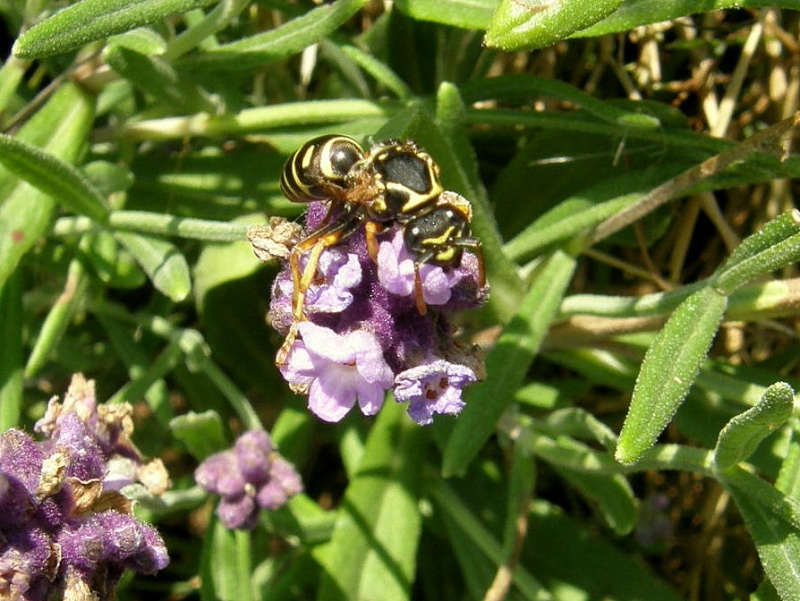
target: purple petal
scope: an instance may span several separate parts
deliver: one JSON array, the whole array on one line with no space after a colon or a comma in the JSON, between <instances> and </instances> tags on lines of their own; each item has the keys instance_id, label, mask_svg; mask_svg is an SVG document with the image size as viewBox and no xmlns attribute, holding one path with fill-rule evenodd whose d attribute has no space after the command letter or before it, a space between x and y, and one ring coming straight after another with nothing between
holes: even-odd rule
<instances>
[{"instance_id":1,"label":"purple petal","mask_svg":"<svg viewBox=\"0 0 800 601\"><path fill-rule=\"evenodd\" d=\"M217 509L217 515L225 527L229 529L249 529L253 527L257 518L258 513L258 509L253 498L246 495L234 500L222 500Z\"/></svg>"},{"instance_id":2,"label":"purple petal","mask_svg":"<svg viewBox=\"0 0 800 601\"><path fill-rule=\"evenodd\" d=\"M346 335L347 342L353 347L357 349L355 358L357 371L365 381L383 388L384 390L390 388L395 377L383 356L383 351L374 335L365 331L355 331Z\"/></svg>"},{"instance_id":3,"label":"purple petal","mask_svg":"<svg viewBox=\"0 0 800 601\"><path fill-rule=\"evenodd\" d=\"M271 464L270 455L274 448L268 434L262 430L251 430L240 436L235 443L234 452L238 468L244 479L251 483L265 480L268 476Z\"/></svg>"},{"instance_id":4,"label":"purple petal","mask_svg":"<svg viewBox=\"0 0 800 601\"><path fill-rule=\"evenodd\" d=\"M390 241L381 242L378 255L378 277L382 286L391 293L400 296L409 296L415 293L415 261L406 248L403 240L402 231L398 228ZM460 280L463 274L453 272L448 273L441 266L424 263L419 268L423 300L430 305L445 305L450 299L452 287Z\"/></svg>"},{"instance_id":5,"label":"purple petal","mask_svg":"<svg viewBox=\"0 0 800 601\"><path fill-rule=\"evenodd\" d=\"M332 362L340 364L354 363L357 349L348 344L345 337L336 333L332 330L304 320L298 325L298 329L307 350L311 357L312 362L318 365L321 358L324 362Z\"/></svg>"},{"instance_id":6,"label":"purple petal","mask_svg":"<svg viewBox=\"0 0 800 601\"><path fill-rule=\"evenodd\" d=\"M310 386L308 405L310 410L321 419L328 422L337 422L344 418L356 401L356 394L347 381L343 378L328 377L328 378L315 380Z\"/></svg>"},{"instance_id":7,"label":"purple petal","mask_svg":"<svg viewBox=\"0 0 800 601\"><path fill-rule=\"evenodd\" d=\"M385 398L385 388L364 382L359 388L358 393L358 398L359 406L363 414L367 416L375 416L382 406Z\"/></svg>"},{"instance_id":8,"label":"purple petal","mask_svg":"<svg viewBox=\"0 0 800 601\"><path fill-rule=\"evenodd\" d=\"M308 386L312 382L316 375L316 367L309 353L303 340L296 340L293 345L284 364L280 366L281 373L286 381L291 384Z\"/></svg>"}]
</instances>

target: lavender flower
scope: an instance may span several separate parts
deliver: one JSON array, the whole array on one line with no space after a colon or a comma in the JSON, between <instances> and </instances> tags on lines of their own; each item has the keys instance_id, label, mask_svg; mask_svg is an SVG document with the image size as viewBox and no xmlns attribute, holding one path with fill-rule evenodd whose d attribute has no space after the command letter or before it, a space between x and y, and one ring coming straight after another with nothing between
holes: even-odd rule
<instances>
[{"instance_id":1,"label":"lavender flower","mask_svg":"<svg viewBox=\"0 0 800 601\"><path fill-rule=\"evenodd\" d=\"M394 379L393 373L384 359L382 351L376 337L367 331L357 330L340 335L329 329L306 321L299 324L298 328L301 338L294 345L285 364L280 368L285 379L300 390L308 391L310 410L325 421L336 422L342 419L357 401L363 415L374 416L382 406L385 392L391 387Z\"/></svg>"},{"instance_id":2,"label":"lavender flower","mask_svg":"<svg viewBox=\"0 0 800 601\"><path fill-rule=\"evenodd\" d=\"M305 310L307 314L326 313L338 313L346 309L353 301L352 289L360 284L362 275L360 263L357 256L353 254L346 254L336 249L332 249L321 255L318 267L319 280L311 285L306 294ZM275 281L273 288L273 304L277 313L291 311L291 303L293 284L290 272L283 272ZM301 269L305 267L307 260L301 260L300 265Z\"/></svg>"},{"instance_id":3,"label":"lavender flower","mask_svg":"<svg viewBox=\"0 0 800 601\"><path fill-rule=\"evenodd\" d=\"M453 311L474 308L484 303L488 295L488 287L479 285L480 262L470 251L464 251L460 261L454 265L441 265L431 262L418 265L422 296L428 310L422 315L417 307L414 259L404 244L402 226L394 225L380 234L377 259L369 257L363 226L321 254L314 284L308 289L304 307L306 319L294 325L292 311L293 282L287 254L274 285L268 321L283 335L297 334L281 368L281 374L295 392L308 395L309 410L325 421L338 423L357 402L364 416L375 415L382 405L385 392L393 388L396 400L409 403L409 414L419 424L430 424L434 414L457 414L464 407L460 389L476 380L481 360L474 349L466 350L455 341L455 331L446 316ZM307 228L311 232L327 218L327 202L311 202L307 215ZM324 303L330 309L320 310L320 298L347 299ZM434 383L449 382L431 399ZM359 276L354 278L356 260L359 266Z\"/></svg>"},{"instance_id":4,"label":"lavender flower","mask_svg":"<svg viewBox=\"0 0 800 601\"><path fill-rule=\"evenodd\" d=\"M432 424L434 414L458 414L464 406L461 396L462 387L476 381L476 375L470 367L437 359L397 374L395 381L394 396L397 401L409 403L408 413L414 421L421 425Z\"/></svg>"},{"instance_id":5,"label":"lavender flower","mask_svg":"<svg viewBox=\"0 0 800 601\"><path fill-rule=\"evenodd\" d=\"M419 424L431 423L434 413L457 414L463 406L461 388L477 379L484 369L476 351L459 345L448 316L454 311L478 307L488 299L479 240L470 233L472 209L468 200L442 187L437 164L413 142L380 141L366 152L350 139L333 136L309 141L287 162L280 184L290 200L308 204L305 234L274 218L266 226L250 228L248 237L261 260L276 258L284 265L274 282L268 320L286 338L275 361L293 391L309 396L309 409L325 421L339 422L357 402L364 415L374 415L382 405L385 392L394 387L396 400L409 403L409 413ZM336 164L330 171L319 166ZM294 289L302 281L303 291Z\"/></svg>"},{"instance_id":6,"label":"lavender flower","mask_svg":"<svg viewBox=\"0 0 800 601\"><path fill-rule=\"evenodd\" d=\"M256 524L260 509L276 509L285 503L292 496L302 491L302 481L292 465L277 454L267 433L260 430L251 430L239 437L232 449L212 455L200 464L195 472L195 479L202 488L222 497L216 513L226 528L252 529Z\"/></svg>"},{"instance_id":7,"label":"lavender flower","mask_svg":"<svg viewBox=\"0 0 800 601\"><path fill-rule=\"evenodd\" d=\"M130 461L139 455L128 439L133 427L127 411L96 405L93 382L75 375L62 405L54 398L50 403L47 414L36 427L49 437L39 443L20 430L13 429L0 434L0 599L37 601L50 598L75 598L112 599L114 586L125 569L151 574L163 569L169 562L164 542L154 528L138 521L133 515L131 503L117 492L104 488L103 481L107 466L117 452L125 453Z\"/></svg>"}]
</instances>

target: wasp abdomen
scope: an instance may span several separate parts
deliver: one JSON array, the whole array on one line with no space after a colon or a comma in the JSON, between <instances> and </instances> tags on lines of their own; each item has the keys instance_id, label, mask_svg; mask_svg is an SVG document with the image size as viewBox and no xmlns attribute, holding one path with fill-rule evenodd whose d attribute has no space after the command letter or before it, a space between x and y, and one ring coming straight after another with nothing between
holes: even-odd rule
<instances>
[{"instance_id":1,"label":"wasp abdomen","mask_svg":"<svg viewBox=\"0 0 800 601\"><path fill-rule=\"evenodd\" d=\"M283 169L280 182L281 190L290 201L302 203L339 197L345 193L347 175L356 163L364 158L363 151L356 141L349 137L338 135L329 135L312 139L295 152L286 163Z\"/></svg>"}]
</instances>

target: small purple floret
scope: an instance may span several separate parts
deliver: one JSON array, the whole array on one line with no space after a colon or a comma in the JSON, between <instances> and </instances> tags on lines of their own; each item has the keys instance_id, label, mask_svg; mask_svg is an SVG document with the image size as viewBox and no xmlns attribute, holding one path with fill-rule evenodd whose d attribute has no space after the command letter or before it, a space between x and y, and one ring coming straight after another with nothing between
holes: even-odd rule
<instances>
[{"instance_id":1,"label":"small purple floret","mask_svg":"<svg viewBox=\"0 0 800 601\"><path fill-rule=\"evenodd\" d=\"M404 245L402 232L397 229L389 241L381 242L378 255L378 277L382 286L392 294L409 297L416 294L414 260ZM427 305L444 305L450 300L451 290L463 275L456 270L446 271L440 266L428 263L424 263L419 268L423 299Z\"/></svg>"},{"instance_id":2,"label":"small purple floret","mask_svg":"<svg viewBox=\"0 0 800 601\"><path fill-rule=\"evenodd\" d=\"M399 402L409 402L408 413L417 424L426 425L432 423L434 414L458 414L464 406L461 396L463 387L476 381L476 376L473 370L463 365L451 363L444 360L438 359L428 363L412 368L399 374L395 380L394 397Z\"/></svg>"},{"instance_id":3,"label":"small purple floret","mask_svg":"<svg viewBox=\"0 0 800 601\"><path fill-rule=\"evenodd\" d=\"M336 249L331 249L320 256L318 268L318 276L306 292L305 307L306 314L330 314L341 313L353 303L353 290L361 283L362 273L359 257L353 254L346 254ZM274 327L280 331L286 332L291 322L291 308L293 285L292 277L290 271L285 271L277 277L273 286L270 317ZM304 268L307 261L301 260L300 269Z\"/></svg>"},{"instance_id":4,"label":"small purple floret","mask_svg":"<svg viewBox=\"0 0 800 601\"><path fill-rule=\"evenodd\" d=\"M256 526L259 510L264 509L274 510L286 503L289 498L302 491L302 481L292 465L277 454L267 433L260 430L251 430L240 436L232 449L212 455L200 464L195 472L195 480L202 488L222 497L216 512L220 520L229 529L251 529Z\"/></svg>"},{"instance_id":5,"label":"small purple floret","mask_svg":"<svg viewBox=\"0 0 800 601\"><path fill-rule=\"evenodd\" d=\"M296 341L281 371L288 383L308 388L309 409L324 421L339 422L357 402L364 415L375 415L383 404L385 392L392 386L394 376L384 357L377 339L369 331L357 330L341 335L330 329L316 325L309 321L303 321L298 327L301 338Z\"/></svg>"}]
</instances>

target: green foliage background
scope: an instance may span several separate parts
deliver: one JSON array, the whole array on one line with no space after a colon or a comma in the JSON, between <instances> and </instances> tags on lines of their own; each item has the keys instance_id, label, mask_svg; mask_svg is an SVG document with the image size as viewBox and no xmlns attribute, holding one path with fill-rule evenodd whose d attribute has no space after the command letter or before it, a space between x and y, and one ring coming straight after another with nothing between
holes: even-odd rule
<instances>
[{"instance_id":1,"label":"green foliage background","mask_svg":"<svg viewBox=\"0 0 800 601\"><path fill-rule=\"evenodd\" d=\"M31 427L50 395L63 393L72 372L96 379L100 398L137 405L137 442L145 453L166 460L175 486L161 499L141 499L140 510L163 531L174 562L158 577L123 580L121 599L575 600L800 599L800 471L794 391L797 387L800 214L792 210L800 159L793 148L798 120L800 1L579 0L339 0L326 4L279 0L82 0L75 3L4 0L0 12L14 44L0 74L0 427ZM362 139L413 138L437 159L445 185L473 201L474 231L483 241L493 298L484 310L461 317L464 336L486 348L487 379L464 394L469 404L460 417L420 429L391 401L373 421L354 414L338 425L318 424L282 382L272 360L279 341L263 321L275 266L259 264L246 241L247 226L274 216L298 217L302 209L281 197L277 180L286 157L309 138L330 131ZM191 473L200 459L229 445L238 432L264 426L303 474L307 492L263 519L255 533L227 532L212 517L213 503L194 484Z\"/></svg>"}]
</instances>

